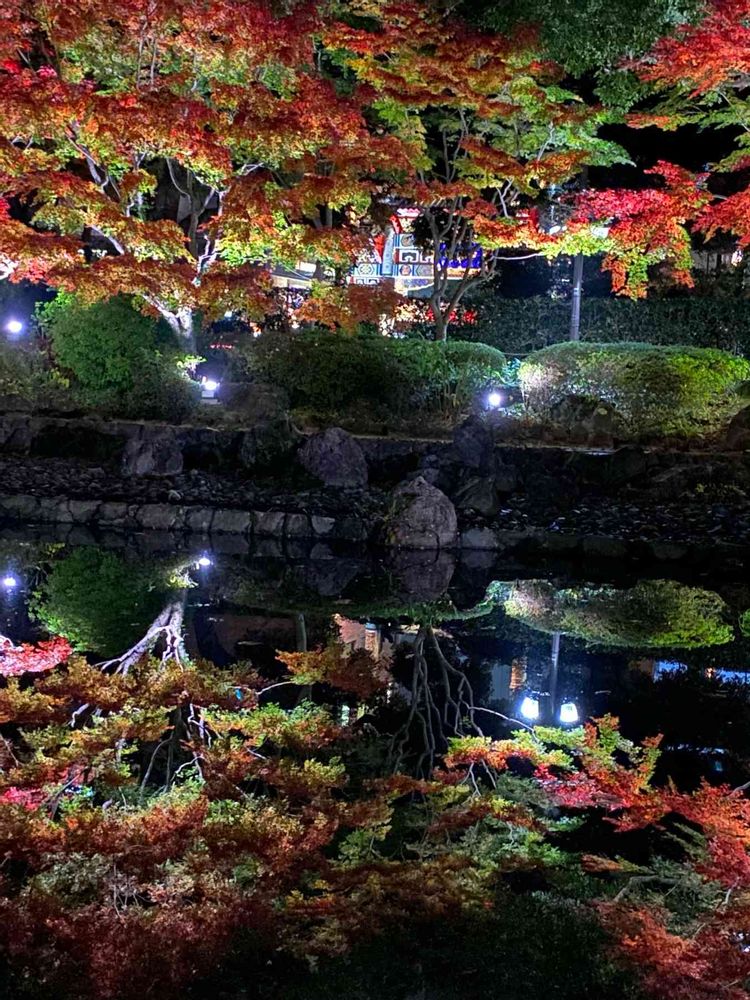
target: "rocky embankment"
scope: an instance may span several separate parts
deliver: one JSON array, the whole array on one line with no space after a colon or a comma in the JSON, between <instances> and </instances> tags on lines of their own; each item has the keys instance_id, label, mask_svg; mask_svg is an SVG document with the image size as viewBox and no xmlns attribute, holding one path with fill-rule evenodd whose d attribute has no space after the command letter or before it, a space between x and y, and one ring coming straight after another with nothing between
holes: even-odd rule
<instances>
[{"instance_id":1,"label":"rocky embankment","mask_svg":"<svg viewBox=\"0 0 750 1000\"><path fill-rule=\"evenodd\" d=\"M303 439L280 410L248 430L184 427L140 423L44 418L7 414L0 421L0 518L10 522L67 524L109 529L234 534L249 537L304 538L367 542L409 549L457 548L493 551L540 551L555 555L660 560L741 559L750 548L750 457L743 453L713 454L648 450L633 446L597 451L498 444L490 422L474 416L459 427L450 443L353 437L336 427Z\"/></svg>"}]
</instances>

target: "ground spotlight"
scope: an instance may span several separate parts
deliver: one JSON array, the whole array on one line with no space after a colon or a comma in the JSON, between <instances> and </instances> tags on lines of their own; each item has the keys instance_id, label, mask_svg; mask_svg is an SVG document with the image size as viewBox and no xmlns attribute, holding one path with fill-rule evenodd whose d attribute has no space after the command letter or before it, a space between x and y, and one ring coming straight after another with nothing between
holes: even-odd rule
<instances>
[{"instance_id":1,"label":"ground spotlight","mask_svg":"<svg viewBox=\"0 0 750 1000\"><path fill-rule=\"evenodd\" d=\"M220 382L214 379L208 378L201 378L202 399L212 400L216 398L216 394L220 387Z\"/></svg>"}]
</instances>

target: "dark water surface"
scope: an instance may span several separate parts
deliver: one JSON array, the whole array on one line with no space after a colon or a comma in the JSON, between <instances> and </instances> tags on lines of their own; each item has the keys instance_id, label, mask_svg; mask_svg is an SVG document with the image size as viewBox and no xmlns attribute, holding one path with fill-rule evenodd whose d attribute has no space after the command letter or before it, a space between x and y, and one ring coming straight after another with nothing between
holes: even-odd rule
<instances>
[{"instance_id":1,"label":"dark water surface","mask_svg":"<svg viewBox=\"0 0 750 1000\"><path fill-rule=\"evenodd\" d=\"M53 531L8 529L0 534L0 633L17 645L61 633L93 660L116 656L139 642L157 616L174 603L180 604L186 652L223 666L245 660L262 670L272 669L275 650L309 650L333 641L393 654L399 695L408 701L412 678L409 655L421 626L431 625L451 663L470 679L478 726L488 735L502 735L513 726L502 717L530 724L572 725L609 712L619 716L624 734L637 740L657 732L665 734L662 767L691 785L702 776L715 780L744 780L750 758L750 609L750 586L738 574L685 574L672 579L665 566L623 569L610 563L516 563L476 552L461 559L447 553L374 554L363 550L261 543L253 550L227 537L187 545L156 534L62 537Z\"/></svg>"}]
</instances>

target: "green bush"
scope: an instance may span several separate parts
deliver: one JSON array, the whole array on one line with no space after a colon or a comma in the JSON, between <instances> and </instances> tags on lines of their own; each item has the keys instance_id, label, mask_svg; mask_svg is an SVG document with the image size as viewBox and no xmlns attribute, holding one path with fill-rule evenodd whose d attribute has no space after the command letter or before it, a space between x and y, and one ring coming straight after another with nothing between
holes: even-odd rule
<instances>
[{"instance_id":1,"label":"green bush","mask_svg":"<svg viewBox=\"0 0 750 1000\"><path fill-rule=\"evenodd\" d=\"M29 345L12 343L0 338L0 397L10 398L25 406L44 407L54 407L63 403L66 396L66 381L54 375L41 352Z\"/></svg>"},{"instance_id":2,"label":"green bush","mask_svg":"<svg viewBox=\"0 0 750 1000\"><path fill-rule=\"evenodd\" d=\"M49 338L55 363L70 379L72 392L80 405L119 416L177 420L188 416L198 400L199 390L180 370L179 363L182 356L172 334L166 325L145 316L133 308L127 298L119 296L86 307L71 295L63 294L40 309L39 316L42 328Z\"/></svg>"},{"instance_id":3,"label":"green bush","mask_svg":"<svg viewBox=\"0 0 750 1000\"><path fill-rule=\"evenodd\" d=\"M596 298L583 296L580 332L582 341L598 343L641 342L663 345L682 344L699 347L710 347L750 356L750 304L746 299L688 296L672 298L651 298L636 301L619 297ZM494 345L507 354L525 354L569 339L570 302L544 296L514 299L502 298L489 287L470 302L477 315L476 323L453 326L451 334L458 338Z\"/></svg>"},{"instance_id":4,"label":"green bush","mask_svg":"<svg viewBox=\"0 0 750 1000\"><path fill-rule=\"evenodd\" d=\"M348 336L344 334L317 330L293 334L267 333L251 346L252 366L262 377L284 388L289 393L293 406L307 408L322 414L349 413L365 406L370 414L389 416L406 416L415 411L451 414L468 407L479 392L502 379L505 359L501 352L485 345L456 342L445 344L416 340L402 340L366 335Z\"/></svg>"},{"instance_id":5,"label":"green bush","mask_svg":"<svg viewBox=\"0 0 750 1000\"><path fill-rule=\"evenodd\" d=\"M557 589L547 581L528 581L515 584L503 592L498 589L496 597L502 597L506 614L540 631L564 633L597 644L622 647L689 649L729 643L734 637L732 626L728 623L729 611L723 600L715 592L684 586L673 581L641 581L631 589L620 590L607 586L584 586L573 589Z\"/></svg>"},{"instance_id":6,"label":"green bush","mask_svg":"<svg viewBox=\"0 0 750 1000\"><path fill-rule=\"evenodd\" d=\"M588 344L568 342L543 349L525 359L519 367L519 378L529 412L535 417L548 417L554 406L567 397L582 397L606 404L616 412L628 434L636 437L672 435L690 437L713 433L725 425L743 404L738 389L750 376L750 362L719 350L682 347L661 347L645 344Z\"/></svg>"}]
</instances>

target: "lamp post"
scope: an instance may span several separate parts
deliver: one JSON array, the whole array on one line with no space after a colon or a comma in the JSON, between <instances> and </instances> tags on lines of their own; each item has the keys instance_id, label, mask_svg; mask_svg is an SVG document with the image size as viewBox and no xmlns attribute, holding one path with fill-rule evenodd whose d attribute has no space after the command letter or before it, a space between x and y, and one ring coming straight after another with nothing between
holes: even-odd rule
<instances>
[{"instance_id":1,"label":"lamp post","mask_svg":"<svg viewBox=\"0 0 750 1000\"><path fill-rule=\"evenodd\" d=\"M580 340L580 321L583 277L584 265L584 254L578 253L574 258L570 324L569 331L569 340L576 341Z\"/></svg>"}]
</instances>

